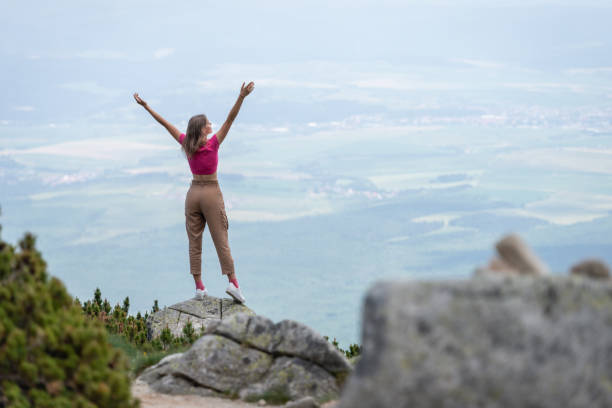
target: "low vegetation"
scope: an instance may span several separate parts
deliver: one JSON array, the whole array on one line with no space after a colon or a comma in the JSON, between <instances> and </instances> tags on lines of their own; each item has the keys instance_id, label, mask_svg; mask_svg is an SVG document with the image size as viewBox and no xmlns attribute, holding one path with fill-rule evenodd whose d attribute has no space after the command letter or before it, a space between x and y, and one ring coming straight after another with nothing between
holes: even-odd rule
<instances>
[{"instance_id":1,"label":"low vegetation","mask_svg":"<svg viewBox=\"0 0 612 408\"><path fill-rule=\"evenodd\" d=\"M129 358L133 376L137 376L143 369L156 363L167 355L184 351L203 334L195 331L191 323L187 323L181 336L174 336L168 328L163 329L159 337L148 341L147 334L146 321L149 316L148 310L143 316L139 311L135 316L129 314L129 297L125 298L121 306L118 302L113 308L107 299L102 297L100 289L95 288L93 299L81 303L78 298L74 301L82 310L85 315L92 320L96 320L102 323L109 333L111 343L122 350ZM159 311L158 301L156 299L151 310L151 314Z\"/></svg>"},{"instance_id":2,"label":"low vegetation","mask_svg":"<svg viewBox=\"0 0 612 408\"><path fill-rule=\"evenodd\" d=\"M129 358L133 375L136 376L147 367L156 363L167 355L185 351L204 333L196 332L190 322L185 326L181 336L174 336L168 328L163 329L159 337L148 341L147 336L146 320L149 316L149 310L143 315L139 312L134 316L129 314L129 308L130 304L129 297L125 298L122 305L117 303L113 308L107 299L102 297L100 289L96 287L93 298L82 303L76 298L75 303L81 307L85 315L94 320L99 320L106 328L110 335L111 343L125 352ZM360 346L352 343L347 350L341 348L334 337L330 342L352 361L360 354ZM151 309L151 314L159 311L158 301L155 300ZM323 336L326 340L330 341L328 336Z\"/></svg>"},{"instance_id":3,"label":"low vegetation","mask_svg":"<svg viewBox=\"0 0 612 408\"><path fill-rule=\"evenodd\" d=\"M122 352L109 344L107 331L99 321L87 318L68 293L61 281L48 275L45 262L35 246L36 237L27 232L15 247L0 239L0 407L130 407L138 407L140 403L131 396L129 363Z\"/></svg>"}]
</instances>

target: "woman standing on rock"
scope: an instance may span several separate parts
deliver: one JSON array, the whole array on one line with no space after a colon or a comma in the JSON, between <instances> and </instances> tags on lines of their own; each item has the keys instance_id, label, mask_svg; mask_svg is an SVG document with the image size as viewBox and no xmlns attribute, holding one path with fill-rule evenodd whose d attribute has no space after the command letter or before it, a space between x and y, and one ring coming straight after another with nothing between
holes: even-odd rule
<instances>
[{"instance_id":1,"label":"woman standing on rock","mask_svg":"<svg viewBox=\"0 0 612 408\"><path fill-rule=\"evenodd\" d=\"M185 205L186 229L189 241L190 272L193 276L196 286L196 298L201 299L208 294L201 279L202 234L208 221L210 233L218 255L223 275L228 275L229 283L226 293L233 297L238 303L244 303L245 299L238 285L234 268L234 264L228 241L228 222L223 198L217 178L218 150L238 113L245 97L251 93L255 85L252 81L245 87L243 82L238 99L229 114L225 122L217 133L210 138L206 136L212 132L211 124L204 114L195 115L189 121L185 135L155 112L135 93L133 98L141 105L181 144L187 158L193 177L191 184L186 196Z\"/></svg>"}]
</instances>

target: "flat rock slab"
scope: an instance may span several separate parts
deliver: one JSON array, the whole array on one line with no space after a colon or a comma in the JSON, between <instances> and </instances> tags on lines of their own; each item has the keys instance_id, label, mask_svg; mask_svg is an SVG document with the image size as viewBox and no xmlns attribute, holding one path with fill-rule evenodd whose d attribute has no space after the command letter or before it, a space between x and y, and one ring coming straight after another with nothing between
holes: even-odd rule
<instances>
[{"instance_id":1,"label":"flat rock slab","mask_svg":"<svg viewBox=\"0 0 612 408\"><path fill-rule=\"evenodd\" d=\"M255 315L255 313L245 305L237 303L232 299L220 298L208 296L201 300L192 299L181 302L165 308L149 316L147 323L147 335L149 340L158 337L163 329L167 326L174 336L182 336L184 326L190 321L195 330L196 334L205 329L211 321L223 319L238 313L245 313L249 315Z\"/></svg>"},{"instance_id":2,"label":"flat rock slab","mask_svg":"<svg viewBox=\"0 0 612 408\"><path fill-rule=\"evenodd\" d=\"M551 407L612 407L612 283L595 281L580 277L551 275L543 276L482 277L458 281L381 281L372 286L367 293L363 307L362 336L362 354L343 391L339 407L408 407L415 408L446 407L491 407L496 408Z\"/></svg>"}]
</instances>

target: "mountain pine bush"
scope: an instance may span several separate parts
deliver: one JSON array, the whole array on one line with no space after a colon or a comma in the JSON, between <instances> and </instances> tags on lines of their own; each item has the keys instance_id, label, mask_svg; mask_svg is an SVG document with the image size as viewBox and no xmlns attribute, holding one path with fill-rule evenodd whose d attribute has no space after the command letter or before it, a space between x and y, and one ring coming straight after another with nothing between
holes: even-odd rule
<instances>
[{"instance_id":1,"label":"mountain pine bush","mask_svg":"<svg viewBox=\"0 0 612 408\"><path fill-rule=\"evenodd\" d=\"M35 246L36 237L27 231L16 248L0 240L0 407L139 407L139 401L131 398L128 362L123 353L109 344L106 331L102 323L93 319L88 319L66 290L61 281L48 275L45 262ZM101 309L111 309L103 303Z\"/></svg>"}]
</instances>

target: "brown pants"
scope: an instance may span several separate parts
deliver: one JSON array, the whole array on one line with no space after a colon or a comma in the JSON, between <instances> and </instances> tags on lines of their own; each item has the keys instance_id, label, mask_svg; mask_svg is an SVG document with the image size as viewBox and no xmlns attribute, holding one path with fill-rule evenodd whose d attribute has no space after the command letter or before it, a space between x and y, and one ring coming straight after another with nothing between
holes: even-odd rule
<instances>
[{"instance_id":1,"label":"brown pants","mask_svg":"<svg viewBox=\"0 0 612 408\"><path fill-rule=\"evenodd\" d=\"M186 229L189 241L190 272L194 275L201 274L202 234L208 221L211 237L215 246L223 275L229 275L234 273L234 263L228 243L228 222L222 193L217 180L193 180L186 196L185 205Z\"/></svg>"}]
</instances>

